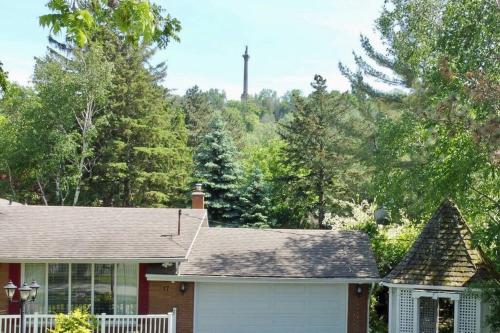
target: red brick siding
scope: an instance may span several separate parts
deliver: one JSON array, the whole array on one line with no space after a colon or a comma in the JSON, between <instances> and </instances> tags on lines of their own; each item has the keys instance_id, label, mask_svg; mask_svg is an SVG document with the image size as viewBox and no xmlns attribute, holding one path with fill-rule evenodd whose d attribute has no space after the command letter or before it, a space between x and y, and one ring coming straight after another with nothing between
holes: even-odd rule
<instances>
[{"instance_id":1,"label":"red brick siding","mask_svg":"<svg viewBox=\"0 0 500 333\"><path fill-rule=\"evenodd\" d=\"M7 314L8 312L8 307L9 307L7 299L3 290L3 288L9 281L9 264L4 264L0 263L0 311L0 315Z\"/></svg>"},{"instance_id":2,"label":"red brick siding","mask_svg":"<svg viewBox=\"0 0 500 333\"><path fill-rule=\"evenodd\" d=\"M195 209L204 209L204 195L203 193L195 192L192 195L192 208Z\"/></svg>"},{"instance_id":3,"label":"red brick siding","mask_svg":"<svg viewBox=\"0 0 500 333\"><path fill-rule=\"evenodd\" d=\"M167 282L149 281L149 304L148 306L150 314L162 314L170 312L174 307L177 308L177 333L193 333L194 300L194 292L195 284L191 282L185 282L187 289L183 295L180 291L180 282Z\"/></svg>"},{"instance_id":4,"label":"red brick siding","mask_svg":"<svg viewBox=\"0 0 500 333\"><path fill-rule=\"evenodd\" d=\"M369 297L370 285L366 284L361 285L355 284L349 284L348 309L348 333L367 333L368 317L368 303ZM358 296L357 289L360 285L362 289L362 293Z\"/></svg>"}]
</instances>

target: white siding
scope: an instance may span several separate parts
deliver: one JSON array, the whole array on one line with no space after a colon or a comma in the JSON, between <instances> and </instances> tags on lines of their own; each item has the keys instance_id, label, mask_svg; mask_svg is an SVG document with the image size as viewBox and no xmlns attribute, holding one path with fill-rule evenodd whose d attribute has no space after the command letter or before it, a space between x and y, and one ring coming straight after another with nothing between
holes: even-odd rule
<instances>
[{"instance_id":1,"label":"white siding","mask_svg":"<svg viewBox=\"0 0 500 333\"><path fill-rule=\"evenodd\" d=\"M316 333L346 332L347 318L347 285L291 284L217 283L197 283L195 297L195 333L227 333L231 332L246 333L297 333L301 332Z\"/></svg>"}]
</instances>

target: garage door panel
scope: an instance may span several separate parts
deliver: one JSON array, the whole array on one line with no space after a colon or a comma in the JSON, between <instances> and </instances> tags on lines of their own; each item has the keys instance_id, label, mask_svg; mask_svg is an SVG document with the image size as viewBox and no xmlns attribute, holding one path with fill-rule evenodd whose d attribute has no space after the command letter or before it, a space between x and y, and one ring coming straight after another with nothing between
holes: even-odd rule
<instances>
[{"instance_id":1,"label":"garage door panel","mask_svg":"<svg viewBox=\"0 0 500 333\"><path fill-rule=\"evenodd\" d=\"M297 284L265 284L235 283L231 284L197 283L196 287L195 312L195 333L219 333L246 332L257 333L280 333L309 332L313 333L346 332L347 285L319 285Z\"/></svg>"}]
</instances>

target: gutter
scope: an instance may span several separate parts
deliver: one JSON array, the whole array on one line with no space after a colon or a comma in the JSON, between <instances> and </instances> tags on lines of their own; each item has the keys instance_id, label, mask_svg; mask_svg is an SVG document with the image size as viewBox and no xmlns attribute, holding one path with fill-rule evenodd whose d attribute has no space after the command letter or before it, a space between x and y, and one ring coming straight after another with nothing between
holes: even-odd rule
<instances>
[{"instance_id":1,"label":"gutter","mask_svg":"<svg viewBox=\"0 0 500 333\"><path fill-rule=\"evenodd\" d=\"M427 285L411 284L401 284L385 282L380 282L380 285L385 286L391 288L414 289L429 290L438 290L459 291L464 291L471 288L464 287L442 286Z\"/></svg>"},{"instance_id":2,"label":"gutter","mask_svg":"<svg viewBox=\"0 0 500 333\"><path fill-rule=\"evenodd\" d=\"M125 258L117 257L115 258L0 258L0 262L5 263L146 263L144 264L153 263L169 263L171 262L178 263L187 261L187 258L183 257L163 258Z\"/></svg>"},{"instance_id":3,"label":"gutter","mask_svg":"<svg viewBox=\"0 0 500 333\"><path fill-rule=\"evenodd\" d=\"M380 279L374 278L289 278L267 277L249 277L227 276L215 276L193 275L177 275L155 274L146 274L146 279L149 281L168 281L175 282L173 281L192 282L224 282L247 283L300 283L323 284L363 284L376 283L380 282Z\"/></svg>"}]
</instances>

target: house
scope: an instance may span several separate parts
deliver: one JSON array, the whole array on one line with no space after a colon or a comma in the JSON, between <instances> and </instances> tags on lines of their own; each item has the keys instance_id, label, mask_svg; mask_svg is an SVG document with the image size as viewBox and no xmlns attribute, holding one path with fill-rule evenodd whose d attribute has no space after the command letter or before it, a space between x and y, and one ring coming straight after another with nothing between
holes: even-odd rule
<instances>
[{"instance_id":1,"label":"house","mask_svg":"<svg viewBox=\"0 0 500 333\"><path fill-rule=\"evenodd\" d=\"M122 322L120 332L130 331L162 333L255 332L341 332L356 333L367 332L370 286L380 280L368 238L364 233L356 231L306 230L277 229L265 230L210 227L203 204L204 195L199 187L193 194L191 209L12 206L0 206L0 286L11 280L17 285L35 280L41 285L36 302L27 306L28 313L38 313L29 323L49 322L55 313L63 313L83 304L96 314L107 313L102 318L102 333L111 332L106 325L115 325L115 320ZM0 295L0 312L14 315L18 309ZM161 329L166 322L151 324L152 317L146 314L168 314L169 329ZM5 323L0 314L0 331L11 333ZM144 322L149 320L149 329L144 329Z\"/></svg>"},{"instance_id":2,"label":"house","mask_svg":"<svg viewBox=\"0 0 500 333\"><path fill-rule=\"evenodd\" d=\"M485 324L485 316L489 309L481 298L481 294L477 287L477 283L491 279L498 279L498 274L479 248L472 245L472 234L456 205L451 200L445 200L423 229L416 241L400 263L384 278L382 284L389 288L389 333L412 333L416 332L433 333L444 331L458 333L471 333L490 332Z\"/></svg>"},{"instance_id":3,"label":"house","mask_svg":"<svg viewBox=\"0 0 500 333\"><path fill-rule=\"evenodd\" d=\"M15 202L14 201L1 198L0 199L0 206L18 206L22 205L22 204Z\"/></svg>"}]
</instances>

